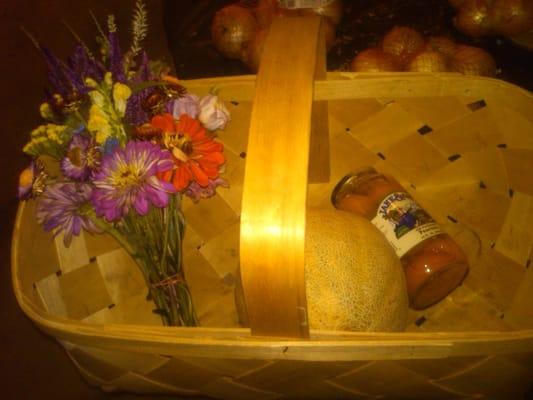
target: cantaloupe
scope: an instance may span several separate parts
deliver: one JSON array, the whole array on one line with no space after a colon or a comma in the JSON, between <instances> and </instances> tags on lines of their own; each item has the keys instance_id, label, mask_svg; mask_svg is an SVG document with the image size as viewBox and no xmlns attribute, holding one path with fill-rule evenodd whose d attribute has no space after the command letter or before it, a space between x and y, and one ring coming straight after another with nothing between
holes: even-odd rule
<instances>
[{"instance_id":1,"label":"cantaloupe","mask_svg":"<svg viewBox=\"0 0 533 400\"><path fill-rule=\"evenodd\" d=\"M363 331L400 331L405 329L408 309L408 301L403 271L399 260L382 234L368 220L346 212L331 209L309 210L307 217L305 259L306 290L309 322L312 329ZM235 296L237 310L242 323L247 326L247 320L242 288L238 281Z\"/></svg>"}]
</instances>

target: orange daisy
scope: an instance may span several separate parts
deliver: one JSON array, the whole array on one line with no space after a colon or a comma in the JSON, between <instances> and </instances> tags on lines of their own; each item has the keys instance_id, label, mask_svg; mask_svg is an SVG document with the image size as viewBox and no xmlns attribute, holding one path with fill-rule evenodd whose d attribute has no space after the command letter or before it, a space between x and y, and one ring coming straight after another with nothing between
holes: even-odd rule
<instances>
[{"instance_id":1,"label":"orange daisy","mask_svg":"<svg viewBox=\"0 0 533 400\"><path fill-rule=\"evenodd\" d=\"M162 145L171 151L175 162L174 169L160 173L159 178L172 183L177 191L183 190L192 182L196 182L202 187L208 186L209 180L216 179L219 175L219 168L225 161L223 154L223 145L208 136L205 129L198 120L193 118L186 114L182 114L178 120L174 120L172 114L166 113L152 117L151 123L152 126L162 131L161 138Z\"/></svg>"}]
</instances>

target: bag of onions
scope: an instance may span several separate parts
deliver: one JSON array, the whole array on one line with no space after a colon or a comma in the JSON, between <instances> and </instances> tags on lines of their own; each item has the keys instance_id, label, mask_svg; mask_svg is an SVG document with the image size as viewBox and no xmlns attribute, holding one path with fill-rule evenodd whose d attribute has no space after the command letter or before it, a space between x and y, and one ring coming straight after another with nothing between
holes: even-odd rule
<instances>
[{"instance_id":1,"label":"bag of onions","mask_svg":"<svg viewBox=\"0 0 533 400\"><path fill-rule=\"evenodd\" d=\"M336 28L342 18L343 12L342 0L318 0L311 3L317 6L309 7L309 1L292 1L290 5L285 0L256 0L252 1L242 0L240 2L228 5L220 9L214 16L211 27L211 34L213 43L216 49L225 57L243 61L252 71L257 72L265 40L270 26L274 19L278 17L317 15L324 17L324 25L327 50L331 49L335 43L336 37Z\"/></svg>"},{"instance_id":2,"label":"bag of onions","mask_svg":"<svg viewBox=\"0 0 533 400\"><path fill-rule=\"evenodd\" d=\"M473 75L493 77L497 74L496 62L490 54L481 48L459 44L444 36L436 36L425 38L413 28L402 26L395 26L385 34L381 42L381 47L365 49L357 54L350 63L350 70L356 72L389 72L400 71L433 73L444 72L457 72L467 75Z\"/></svg>"}]
</instances>

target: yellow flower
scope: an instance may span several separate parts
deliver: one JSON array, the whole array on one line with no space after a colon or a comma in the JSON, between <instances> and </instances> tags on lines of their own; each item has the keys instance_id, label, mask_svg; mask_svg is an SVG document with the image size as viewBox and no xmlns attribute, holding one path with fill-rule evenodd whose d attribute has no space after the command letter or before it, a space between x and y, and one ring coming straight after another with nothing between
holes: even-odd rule
<instances>
[{"instance_id":1,"label":"yellow flower","mask_svg":"<svg viewBox=\"0 0 533 400\"><path fill-rule=\"evenodd\" d=\"M131 89L127 85L120 83L116 83L113 87L113 99L115 107L118 112L120 116L124 116L125 111L126 109L127 101L131 94Z\"/></svg>"},{"instance_id":2,"label":"yellow flower","mask_svg":"<svg viewBox=\"0 0 533 400\"><path fill-rule=\"evenodd\" d=\"M106 72L104 78L104 82L110 87L112 84L112 73L110 72Z\"/></svg>"},{"instance_id":3,"label":"yellow flower","mask_svg":"<svg viewBox=\"0 0 533 400\"><path fill-rule=\"evenodd\" d=\"M95 135L95 139L98 144L103 144L106 140L112 133L112 130L105 113L102 109L95 104L93 104L90 109L89 114L88 129L91 133Z\"/></svg>"},{"instance_id":4,"label":"yellow flower","mask_svg":"<svg viewBox=\"0 0 533 400\"><path fill-rule=\"evenodd\" d=\"M40 114L42 118L49 120L53 119L54 115L49 103L45 102L40 105Z\"/></svg>"},{"instance_id":5,"label":"yellow flower","mask_svg":"<svg viewBox=\"0 0 533 400\"><path fill-rule=\"evenodd\" d=\"M97 87L97 82L91 78L87 77L86 79L85 77L85 85L88 87L93 89Z\"/></svg>"},{"instance_id":6,"label":"yellow flower","mask_svg":"<svg viewBox=\"0 0 533 400\"><path fill-rule=\"evenodd\" d=\"M31 137L34 139L41 139L44 141L48 140L52 140L61 143L62 141L62 135L66 128L66 125L48 124L44 124L46 125L41 125L34 129L31 133Z\"/></svg>"},{"instance_id":7,"label":"yellow flower","mask_svg":"<svg viewBox=\"0 0 533 400\"><path fill-rule=\"evenodd\" d=\"M39 151L39 146L44 145L48 142L48 139L44 137L38 137L30 140L23 148L23 152L30 154L37 155Z\"/></svg>"},{"instance_id":8,"label":"yellow flower","mask_svg":"<svg viewBox=\"0 0 533 400\"><path fill-rule=\"evenodd\" d=\"M33 129L30 135L33 138L39 137L45 135L46 133L46 127L45 125L41 125L34 129Z\"/></svg>"},{"instance_id":9,"label":"yellow flower","mask_svg":"<svg viewBox=\"0 0 533 400\"><path fill-rule=\"evenodd\" d=\"M92 103L100 108L104 107L105 103L105 99L103 95L97 90L93 90L88 93Z\"/></svg>"}]
</instances>

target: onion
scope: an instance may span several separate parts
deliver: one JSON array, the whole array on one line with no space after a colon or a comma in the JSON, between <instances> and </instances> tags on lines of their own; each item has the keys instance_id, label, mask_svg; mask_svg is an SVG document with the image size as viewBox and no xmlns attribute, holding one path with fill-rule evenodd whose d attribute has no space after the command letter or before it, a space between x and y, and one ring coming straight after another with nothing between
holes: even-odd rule
<instances>
[{"instance_id":1,"label":"onion","mask_svg":"<svg viewBox=\"0 0 533 400\"><path fill-rule=\"evenodd\" d=\"M515 35L533 30L533 1L529 0L495 0L490 12L490 17L495 31L500 34L510 36Z\"/></svg>"},{"instance_id":2,"label":"onion","mask_svg":"<svg viewBox=\"0 0 533 400\"><path fill-rule=\"evenodd\" d=\"M240 58L244 47L253 36L257 28L257 23L255 17L249 9L241 7L237 5L229 5L219 10L214 17L211 28L211 35L215 46L220 53L229 58L236 59Z\"/></svg>"},{"instance_id":3,"label":"onion","mask_svg":"<svg viewBox=\"0 0 533 400\"><path fill-rule=\"evenodd\" d=\"M424 45L424 39L421 34L412 28L400 26L396 26L383 37L382 48L385 53L392 54L400 57L403 63L407 63L414 55L423 49Z\"/></svg>"},{"instance_id":4,"label":"onion","mask_svg":"<svg viewBox=\"0 0 533 400\"><path fill-rule=\"evenodd\" d=\"M357 72L388 72L401 71L402 65L400 58L397 56L392 54L386 53L382 50L378 48L370 48L365 50L364 50L355 56L350 65L350 70Z\"/></svg>"},{"instance_id":5,"label":"onion","mask_svg":"<svg viewBox=\"0 0 533 400\"><path fill-rule=\"evenodd\" d=\"M263 51L265 41L269 30L267 29L262 29L257 31L253 39L248 42L247 46L243 49L242 60L253 72L257 72L259 68L261 56Z\"/></svg>"},{"instance_id":6,"label":"onion","mask_svg":"<svg viewBox=\"0 0 533 400\"><path fill-rule=\"evenodd\" d=\"M486 36L492 32L492 25L490 15L490 6L493 0L465 0L453 22L457 29L464 34L474 37Z\"/></svg>"},{"instance_id":7,"label":"onion","mask_svg":"<svg viewBox=\"0 0 533 400\"><path fill-rule=\"evenodd\" d=\"M435 36L433 37L428 37L426 45L426 50L437 51L442 54L449 58L453 57L456 50L456 43L451 39L447 37L443 36Z\"/></svg>"},{"instance_id":8,"label":"onion","mask_svg":"<svg viewBox=\"0 0 533 400\"><path fill-rule=\"evenodd\" d=\"M452 70L467 75L472 75L487 76L491 77L496 75L496 63L492 56L487 52L480 48L464 45L460 45L451 61Z\"/></svg>"},{"instance_id":9,"label":"onion","mask_svg":"<svg viewBox=\"0 0 533 400\"><path fill-rule=\"evenodd\" d=\"M425 50L414 57L410 62L407 67L407 71L414 72L444 72L449 71L447 57L443 54L437 51Z\"/></svg>"}]
</instances>

